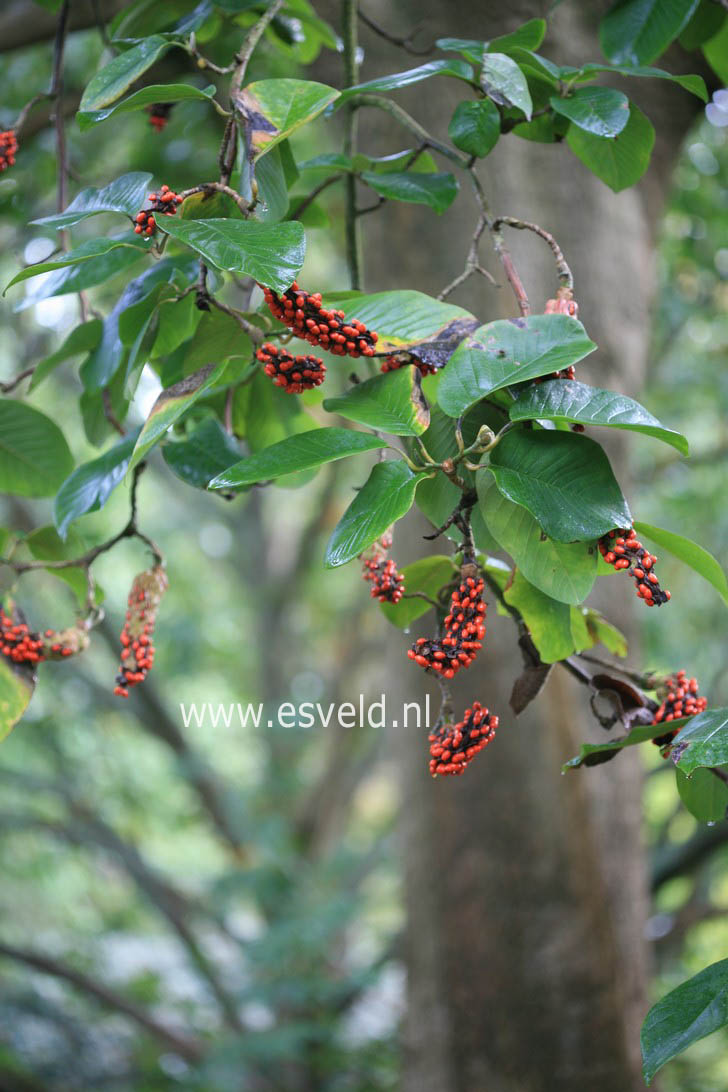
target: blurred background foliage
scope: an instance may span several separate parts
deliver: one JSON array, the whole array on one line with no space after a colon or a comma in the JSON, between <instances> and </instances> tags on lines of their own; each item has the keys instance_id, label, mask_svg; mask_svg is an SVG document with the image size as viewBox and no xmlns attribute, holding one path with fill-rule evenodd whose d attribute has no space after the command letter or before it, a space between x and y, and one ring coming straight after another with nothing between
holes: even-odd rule
<instances>
[{"instance_id":1,"label":"blurred background foliage","mask_svg":"<svg viewBox=\"0 0 728 1092\"><path fill-rule=\"evenodd\" d=\"M47 665L28 714L0 751L0 910L3 944L45 952L55 965L38 970L16 960L0 959L0 1089L32 1092L110 1088L126 1092L247 1089L383 1091L398 1087L398 1027L405 992L398 945L403 913L394 823L399 795L394 770L377 731L273 727L271 731L182 723L179 702L342 701L356 693L378 697L378 639L384 622L352 568L323 573L323 543L352 487L346 472L332 467L305 490L256 490L232 503L200 493L174 478L156 454L139 487L143 528L164 545L172 588L160 613L156 670L126 705L111 696L126 590L147 559L139 543L129 543L101 558L95 570L106 595L107 618L81 662ZM696 536L720 558L728 533L728 370L728 131L700 122L686 142L659 240L660 291L655 303L649 409L692 441L689 465L648 443L632 445L643 519ZM645 825L653 863L656 996L698 970L728 946L728 841L724 825L702 826L680 805L670 767L646 747ZM67 125L73 179L96 185L129 170L148 170L180 189L198 182L197 162L215 160L220 133L200 103L176 108L162 138L153 132L145 115L132 114L83 135ZM714 704L728 704L725 650L706 636L724 629L720 603L700 579L665 556L661 571L674 596L668 621L643 611L645 663L655 669L688 668ZM28 221L54 209L55 149L52 128L44 126L22 148L22 170L0 180L0 277L5 285L21 264L46 258L55 242ZM15 312L19 292L2 302L1 379L53 352L78 319L77 299L64 295ZM728 1081L725 1032L703 1041L667 1068L662 1079L666 1092L722 1092ZM44 44L0 56L0 122L7 124L47 77L50 49ZM342 285L341 194L333 187L310 246L305 273L311 283ZM78 459L93 456L77 412L78 380L68 362L40 387L33 401L62 424ZM75 612L71 591L50 574L24 576L18 596L35 626L65 626ZM96 30L69 37L66 87L79 93L105 48ZM291 74L309 46L278 40L256 52L249 78ZM129 498L119 489L103 512L84 518L83 535L94 542L123 525ZM28 529L51 522L49 502L6 504L2 524ZM294 138L302 159L337 147L321 122ZM141 423L159 388L152 373L144 376L133 410ZM92 305L105 312L118 296L124 276L92 291ZM47 970L83 975L75 986ZM700 662L685 663L685 648L700 649Z\"/></svg>"}]
</instances>

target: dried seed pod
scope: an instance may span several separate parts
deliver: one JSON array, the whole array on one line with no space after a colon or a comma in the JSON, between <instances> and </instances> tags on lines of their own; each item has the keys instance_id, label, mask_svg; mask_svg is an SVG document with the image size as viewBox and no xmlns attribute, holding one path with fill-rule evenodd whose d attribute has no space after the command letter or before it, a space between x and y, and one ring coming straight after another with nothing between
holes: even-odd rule
<instances>
[{"instance_id":1,"label":"dried seed pod","mask_svg":"<svg viewBox=\"0 0 728 1092\"><path fill-rule=\"evenodd\" d=\"M374 355L378 335L356 319L346 320L344 310L323 308L321 293L310 294L302 289L295 282L281 296L266 286L261 285L267 305L273 315L292 330L296 336L305 340L312 345L321 347L335 355L357 357Z\"/></svg>"},{"instance_id":2,"label":"dried seed pod","mask_svg":"<svg viewBox=\"0 0 728 1092\"><path fill-rule=\"evenodd\" d=\"M170 103L156 103L148 106L149 120L149 124L159 133L166 127L174 104Z\"/></svg>"},{"instance_id":3,"label":"dried seed pod","mask_svg":"<svg viewBox=\"0 0 728 1092\"><path fill-rule=\"evenodd\" d=\"M156 233L156 222L155 215L175 215L178 205L183 201L183 197L175 193L167 185L163 185L158 193L154 192L148 195L148 203L135 217L135 233L150 237Z\"/></svg>"},{"instance_id":4,"label":"dried seed pod","mask_svg":"<svg viewBox=\"0 0 728 1092\"><path fill-rule=\"evenodd\" d=\"M482 578L472 575L465 575L459 587L452 593L450 611L443 623L444 635L438 639L419 638L408 652L408 657L420 666L432 669L447 680L453 678L461 668L467 668L473 663L486 633L485 621L486 605L483 601L484 582Z\"/></svg>"},{"instance_id":5,"label":"dried seed pod","mask_svg":"<svg viewBox=\"0 0 728 1092\"><path fill-rule=\"evenodd\" d=\"M652 724L668 723L679 718L693 716L704 711L708 706L707 698L700 696L698 680L694 677L688 678L685 671L681 669L673 676L669 676L658 688L658 697L662 701L654 717ZM676 729L652 740L656 745L664 747L671 743L678 730Z\"/></svg>"},{"instance_id":6,"label":"dried seed pod","mask_svg":"<svg viewBox=\"0 0 728 1092\"><path fill-rule=\"evenodd\" d=\"M15 164L18 147L18 142L16 134L14 130L10 129L5 131L0 131L0 172L4 171Z\"/></svg>"},{"instance_id":7,"label":"dried seed pod","mask_svg":"<svg viewBox=\"0 0 728 1092\"><path fill-rule=\"evenodd\" d=\"M598 541L600 551L605 561L619 571L624 570L635 580L637 596L649 606L660 606L671 599L671 593L660 587L659 580L654 571L654 566L658 559L647 551L637 539L633 528L611 530Z\"/></svg>"},{"instance_id":8,"label":"dried seed pod","mask_svg":"<svg viewBox=\"0 0 728 1092\"><path fill-rule=\"evenodd\" d=\"M294 356L270 343L265 343L256 353L257 359L264 364L264 373L272 378L273 383L289 393L297 394L321 385L325 378L326 368L321 359L310 355L302 355Z\"/></svg>"},{"instance_id":9,"label":"dried seed pod","mask_svg":"<svg viewBox=\"0 0 728 1092\"><path fill-rule=\"evenodd\" d=\"M125 623L120 638L122 647L120 672L116 679L115 695L128 697L129 689L143 681L153 664L155 652L152 641L158 606L168 585L166 571L160 563L152 568L136 575L129 594Z\"/></svg>"},{"instance_id":10,"label":"dried seed pod","mask_svg":"<svg viewBox=\"0 0 728 1092\"><path fill-rule=\"evenodd\" d=\"M83 620L61 631L48 629L42 634L32 631L19 612L10 615L0 606L0 653L15 663L32 667L41 662L49 660L60 660L84 651L89 645L88 624Z\"/></svg>"},{"instance_id":11,"label":"dried seed pod","mask_svg":"<svg viewBox=\"0 0 728 1092\"><path fill-rule=\"evenodd\" d=\"M81 621L75 625L60 631L56 631L49 629L44 632L42 639L43 658L47 660L60 660L85 651L89 644L89 638L88 627L85 622Z\"/></svg>"},{"instance_id":12,"label":"dried seed pod","mask_svg":"<svg viewBox=\"0 0 728 1092\"><path fill-rule=\"evenodd\" d=\"M477 701L472 707L465 710L462 721L455 724L444 723L429 734L430 756L429 766L431 775L461 775L471 760L493 740L500 719Z\"/></svg>"},{"instance_id":13,"label":"dried seed pod","mask_svg":"<svg viewBox=\"0 0 728 1092\"><path fill-rule=\"evenodd\" d=\"M409 365L414 365L423 377L432 374L436 374L437 370L435 367L425 362L414 354L406 351L402 351L388 355L383 362L380 370L384 373L396 370Z\"/></svg>"}]
</instances>

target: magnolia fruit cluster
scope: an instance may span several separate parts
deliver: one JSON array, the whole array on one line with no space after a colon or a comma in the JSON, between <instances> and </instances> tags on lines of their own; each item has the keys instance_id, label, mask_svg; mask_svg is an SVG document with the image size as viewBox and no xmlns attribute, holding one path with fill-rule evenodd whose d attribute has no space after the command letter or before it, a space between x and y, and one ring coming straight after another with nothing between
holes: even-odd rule
<instances>
[{"instance_id":1,"label":"magnolia fruit cluster","mask_svg":"<svg viewBox=\"0 0 728 1092\"><path fill-rule=\"evenodd\" d=\"M383 603L388 602L396 605L401 599L405 591L404 578L402 574L398 572L395 561L387 556L392 540L391 534L388 533L372 546L372 556L363 559L362 578L366 581L371 583L371 597Z\"/></svg>"},{"instance_id":2,"label":"magnolia fruit cluster","mask_svg":"<svg viewBox=\"0 0 728 1092\"><path fill-rule=\"evenodd\" d=\"M177 210L177 206L183 201L183 197L170 189L167 185L163 185L158 193L154 192L149 194L147 207L139 212L136 217L134 230L136 234L142 234L149 238L156 233L156 222L155 215L174 215Z\"/></svg>"},{"instance_id":3,"label":"magnolia fruit cluster","mask_svg":"<svg viewBox=\"0 0 728 1092\"><path fill-rule=\"evenodd\" d=\"M649 606L660 606L670 600L671 592L662 589L653 568L658 559L647 551L637 539L635 531L631 529L616 529L609 532L599 540L599 548L604 560L618 571L626 571L636 581L636 595Z\"/></svg>"},{"instance_id":4,"label":"magnolia fruit cluster","mask_svg":"<svg viewBox=\"0 0 728 1092\"><path fill-rule=\"evenodd\" d=\"M348 356L355 358L374 356L378 335L356 319L346 320L344 311L322 307L322 293L311 294L301 289L295 281L281 296L266 286L261 285L267 305L274 317L290 328L296 336L315 346L319 346L335 355Z\"/></svg>"},{"instance_id":5,"label":"magnolia fruit cluster","mask_svg":"<svg viewBox=\"0 0 728 1092\"><path fill-rule=\"evenodd\" d=\"M403 351L388 355L381 365L381 371L385 373L396 370L409 365L414 365L423 377L430 374L435 374L437 370L435 367L425 362L415 355L407 351Z\"/></svg>"},{"instance_id":6,"label":"magnolia fruit cluster","mask_svg":"<svg viewBox=\"0 0 728 1092\"><path fill-rule=\"evenodd\" d=\"M124 627L120 636L121 647L121 663L114 694L121 697L128 697L130 688L142 682L153 665L155 652L152 640L158 607L168 584L165 568L159 564L135 576L129 595Z\"/></svg>"},{"instance_id":7,"label":"magnolia fruit cluster","mask_svg":"<svg viewBox=\"0 0 728 1092\"><path fill-rule=\"evenodd\" d=\"M430 755L429 769L432 775L461 775L471 760L493 740L499 722L498 718L478 702L474 702L473 706L465 710L462 721L453 725L445 723L438 727L429 735Z\"/></svg>"},{"instance_id":8,"label":"magnolia fruit cluster","mask_svg":"<svg viewBox=\"0 0 728 1092\"><path fill-rule=\"evenodd\" d=\"M452 679L460 669L470 667L481 647L486 631L485 623L486 605L483 601L484 582L482 578L468 575L452 594L450 610L443 623L443 636L439 638L419 638L408 652L409 658L422 667L431 669L446 679Z\"/></svg>"},{"instance_id":9,"label":"magnolia fruit cluster","mask_svg":"<svg viewBox=\"0 0 728 1092\"><path fill-rule=\"evenodd\" d=\"M289 393L298 394L318 386L323 383L327 369L320 358L309 355L300 355L294 356L270 343L265 343L256 353L257 359L264 365L263 372L273 379L273 383Z\"/></svg>"},{"instance_id":10,"label":"magnolia fruit cluster","mask_svg":"<svg viewBox=\"0 0 728 1092\"><path fill-rule=\"evenodd\" d=\"M0 172L5 170L14 165L18 147L17 135L13 129L4 131L0 131Z\"/></svg>"},{"instance_id":11,"label":"magnolia fruit cluster","mask_svg":"<svg viewBox=\"0 0 728 1092\"><path fill-rule=\"evenodd\" d=\"M8 614L0 606L0 653L16 664L31 667L41 662L51 660L60 660L85 650L89 642L88 631L82 623L60 631L48 629L42 634L34 631L20 618Z\"/></svg>"},{"instance_id":12,"label":"magnolia fruit cluster","mask_svg":"<svg viewBox=\"0 0 728 1092\"><path fill-rule=\"evenodd\" d=\"M149 118L149 123L159 134L166 127L174 104L170 103L155 103L148 108Z\"/></svg>"}]
</instances>

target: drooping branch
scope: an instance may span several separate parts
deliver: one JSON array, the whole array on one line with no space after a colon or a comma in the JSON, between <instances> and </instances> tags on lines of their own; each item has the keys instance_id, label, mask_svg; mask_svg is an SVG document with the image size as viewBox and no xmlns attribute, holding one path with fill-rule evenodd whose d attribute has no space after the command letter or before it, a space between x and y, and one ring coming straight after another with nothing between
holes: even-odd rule
<instances>
[{"instance_id":1,"label":"drooping branch","mask_svg":"<svg viewBox=\"0 0 728 1092\"><path fill-rule=\"evenodd\" d=\"M348 173L345 178L346 197L345 202L345 231L346 255L351 289L360 290L362 286L362 260L361 231L357 216L356 195L356 178L353 173ZM344 88L357 85L359 72L357 22L358 0L342 0L342 29L344 72ZM349 103L345 108L345 128L343 149L344 155L350 158L355 155L358 129L356 106Z\"/></svg>"}]
</instances>

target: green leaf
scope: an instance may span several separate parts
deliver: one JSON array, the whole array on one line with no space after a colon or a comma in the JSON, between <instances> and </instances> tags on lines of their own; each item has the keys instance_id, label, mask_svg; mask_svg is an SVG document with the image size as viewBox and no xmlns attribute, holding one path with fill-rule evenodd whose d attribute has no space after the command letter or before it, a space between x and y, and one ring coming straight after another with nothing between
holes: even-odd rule
<instances>
[{"instance_id":1,"label":"green leaf","mask_svg":"<svg viewBox=\"0 0 728 1092\"><path fill-rule=\"evenodd\" d=\"M570 769L576 769L584 766L591 767L611 760L624 748L644 743L665 734L665 724L656 725L639 725L631 730L627 735L610 739L604 742L595 744L585 743L581 745L580 753L565 763L562 768L564 772Z\"/></svg>"},{"instance_id":2,"label":"green leaf","mask_svg":"<svg viewBox=\"0 0 728 1092\"><path fill-rule=\"evenodd\" d=\"M488 98L475 101L466 101L457 105L448 128L449 136L455 146L471 156L486 157L498 141L501 130L501 120L499 111L493 102Z\"/></svg>"},{"instance_id":3,"label":"green leaf","mask_svg":"<svg viewBox=\"0 0 728 1092\"><path fill-rule=\"evenodd\" d=\"M89 240L78 247L53 260L37 263L22 270L9 282L3 294L13 285L40 274L87 262L105 255L109 252L120 247L132 247L136 252L140 249L137 241L132 234L124 238L101 238Z\"/></svg>"},{"instance_id":4,"label":"green leaf","mask_svg":"<svg viewBox=\"0 0 728 1092\"><path fill-rule=\"evenodd\" d=\"M588 169L608 185L613 191L618 192L636 183L646 171L649 164L655 137L654 128L646 117L635 105L631 103L628 123L617 138L609 139L597 137L571 125L567 131L566 140L571 150Z\"/></svg>"},{"instance_id":5,"label":"green leaf","mask_svg":"<svg viewBox=\"0 0 728 1092\"><path fill-rule=\"evenodd\" d=\"M641 1030L641 1042L644 1080L649 1085L660 1068L694 1043L725 1026L728 1021L728 958L711 965L667 994L649 1010Z\"/></svg>"},{"instance_id":6,"label":"green leaf","mask_svg":"<svg viewBox=\"0 0 728 1092\"><path fill-rule=\"evenodd\" d=\"M139 428L122 439L100 457L79 466L62 484L55 498L53 511L55 525L61 538L65 540L69 526L76 519L85 514L102 508L117 485L123 480L139 433Z\"/></svg>"},{"instance_id":7,"label":"green leaf","mask_svg":"<svg viewBox=\"0 0 728 1092\"><path fill-rule=\"evenodd\" d=\"M714 823L725 819L728 811L728 785L707 769L697 768L689 778L677 767L676 772L676 783L679 796L686 808L701 823Z\"/></svg>"},{"instance_id":8,"label":"green leaf","mask_svg":"<svg viewBox=\"0 0 728 1092\"><path fill-rule=\"evenodd\" d=\"M64 212L36 219L32 223L55 229L67 228L91 216L109 212L117 212L133 218L139 211L146 199L153 176L147 172L131 172L117 178L101 189L91 187L81 190Z\"/></svg>"},{"instance_id":9,"label":"green leaf","mask_svg":"<svg viewBox=\"0 0 728 1092\"><path fill-rule=\"evenodd\" d=\"M440 342L449 347L451 339L463 338L470 332L475 321L470 313L462 308L436 300L426 294L410 290L401 290L366 295L355 292L327 293L324 297L324 306L344 309L346 320L357 318L378 333L377 351L382 352L416 348L419 344L435 345Z\"/></svg>"},{"instance_id":10,"label":"green leaf","mask_svg":"<svg viewBox=\"0 0 728 1092\"><path fill-rule=\"evenodd\" d=\"M555 112L569 119L574 125L587 132L600 137L616 137L626 126L629 119L629 101L626 95L617 90L601 87L579 88L568 97L552 96L549 101Z\"/></svg>"},{"instance_id":11,"label":"green leaf","mask_svg":"<svg viewBox=\"0 0 728 1092\"><path fill-rule=\"evenodd\" d=\"M653 436L673 446L684 455L688 455L688 443L684 436L665 427L636 401L618 393L597 388L572 380L550 380L524 390L510 408L509 413L512 420L517 421L543 419L564 423L574 422L586 425L624 429Z\"/></svg>"},{"instance_id":12,"label":"green leaf","mask_svg":"<svg viewBox=\"0 0 728 1092\"><path fill-rule=\"evenodd\" d=\"M82 114L101 110L113 103L146 71L175 44L158 35L144 39L127 51L117 56L96 74L85 89L79 108Z\"/></svg>"},{"instance_id":13,"label":"green leaf","mask_svg":"<svg viewBox=\"0 0 728 1092\"><path fill-rule=\"evenodd\" d=\"M479 328L461 344L450 360L439 384L438 403L449 416L456 418L473 405L496 390L560 370L578 362L596 348L579 321L566 315L537 315L519 319L497 320Z\"/></svg>"},{"instance_id":14,"label":"green leaf","mask_svg":"<svg viewBox=\"0 0 728 1092\"><path fill-rule=\"evenodd\" d=\"M708 63L723 84L728 83L728 20L726 20L721 28L703 47L703 53Z\"/></svg>"},{"instance_id":15,"label":"green leaf","mask_svg":"<svg viewBox=\"0 0 728 1092\"><path fill-rule=\"evenodd\" d=\"M605 73L630 77L667 79L679 85L703 101L707 101L708 95L704 79L698 75L680 75L650 66L616 65L593 63L588 63L578 69L560 70L568 82L580 82L593 79L598 74Z\"/></svg>"},{"instance_id":16,"label":"green leaf","mask_svg":"<svg viewBox=\"0 0 728 1092\"><path fill-rule=\"evenodd\" d=\"M429 408L422 392L418 370L413 367L404 367L392 372L375 377L352 387L342 396L323 400L323 408L329 412L338 413L345 418L394 435L414 436L423 434L431 422Z\"/></svg>"},{"instance_id":17,"label":"green leaf","mask_svg":"<svg viewBox=\"0 0 728 1092\"><path fill-rule=\"evenodd\" d=\"M305 251L305 237L302 225L297 222L266 224L248 220L227 219L181 220L174 217L160 218L159 227L169 235L194 249L213 265L220 269L249 276L280 293L289 287L302 268Z\"/></svg>"},{"instance_id":18,"label":"green leaf","mask_svg":"<svg viewBox=\"0 0 728 1092\"><path fill-rule=\"evenodd\" d=\"M16 723L20 720L30 701L34 691L34 677L32 673L12 663L4 656L0 655L0 742L8 735Z\"/></svg>"},{"instance_id":19,"label":"green leaf","mask_svg":"<svg viewBox=\"0 0 728 1092\"><path fill-rule=\"evenodd\" d=\"M214 477L233 465L239 458L240 452L236 443L228 434L217 419L211 417L204 420L189 432L185 440L165 444L162 449L162 454L167 465L181 480L196 488L204 489Z\"/></svg>"},{"instance_id":20,"label":"green leaf","mask_svg":"<svg viewBox=\"0 0 728 1092\"><path fill-rule=\"evenodd\" d=\"M553 663L566 658L574 652L575 646L571 628L570 607L565 603L558 601L547 595L528 581L520 570L516 570L512 580L504 588L504 597L507 603L519 610L530 633L541 659L545 663Z\"/></svg>"},{"instance_id":21,"label":"green leaf","mask_svg":"<svg viewBox=\"0 0 728 1092\"><path fill-rule=\"evenodd\" d=\"M25 542L34 558L41 561L49 561L72 560L84 554L87 549L87 542L72 528L66 540L62 540L53 526L47 525L39 528L26 537ZM85 604L88 592L88 583L86 571L81 567L75 566L61 569L48 568L46 571L69 586L73 592L80 607Z\"/></svg>"},{"instance_id":22,"label":"green leaf","mask_svg":"<svg viewBox=\"0 0 728 1092\"><path fill-rule=\"evenodd\" d=\"M473 80L474 75L471 66L462 61L454 60L435 60L409 70L387 76L377 78L344 90L338 100L337 107L344 104L353 95L364 92L377 92L395 90L437 75L449 76L469 82Z\"/></svg>"},{"instance_id":23,"label":"green leaf","mask_svg":"<svg viewBox=\"0 0 728 1092\"><path fill-rule=\"evenodd\" d=\"M325 558L325 568L334 568L354 559L377 539L395 522L407 513L413 502L417 485L425 476L421 474L414 474L402 460L379 462L373 467L368 479L338 523L328 542Z\"/></svg>"},{"instance_id":24,"label":"green leaf","mask_svg":"<svg viewBox=\"0 0 728 1092\"><path fill-rule=\"evenodd\" d=\"M14 312L20 312L50 297L76 293L100 284L106 284L110 279L127 270L147 256L148 240L145 244L139 237L132 235L130 244L115 247L97 257L55 270L34 285L29 287L24 298L14 306Z\"/></svg>"},{"instance_id":25,"label":"green leaf","mask_svg":"<svg viewBox=\"0 0 728 1092\"><path fill-rule=\"evenodd\" d=\"M14 399L0 399L0 492L29 497L44 497L53 495L73 467L73 459L63 434L55 422L35 408Z\"/></svg>"},{"instance_id":26,"label":"green leaf","mask_svg":"<svg viewBox=\"0 0 728 1092\"><path fill-rule=\"evenodd\" d=\"M515 48L534 50L540 46L546 34L547 24L545 19L536 18L528 20L514 31L504 35L496 37L486 44L488 49L506 53Z\"/></svg>"},{"instance_id":27,"label":"green leaf","mask_svg":"<svg viewBox=\"0 0 728 1092\"><path fill-rule=\"evenodd\" d=\"M636 65L649 64L659 56L682 31L690 20L698 4L698 0L617 0L601 21L599 35L602 50L611 61Z\"/></svg>"},{"instance_id":28,"label":"green leaf","mask_svg":"<svg viewBox=\"0 0 728 1092\"><path fill-rule=\"evenodd\" d=\"M517 63L510 57L503 53L488 53L484 55L480 79L481 85L488 96L498 104L515 107L521 110L530 121L533 105L526 78Z\"/></svg>"},{"instance_id":29,"label":"green leaf","mask_svg":"<svg viewBox=\"0 0 728 1092\"><path fill-rule=\"evenodd\" d=\"M674 739L673 744L673 754L678 768L688 776L699 767L715 767L728 764L728 708L718 708L707 710L690 718Z\"/></svg>"},{"instance_id":30,"label":"green leaf","mask_svg":"<svg viewBox=\"0 0 728 1092\"><path fill-rule=\"evenodd\" d=\"M598 611L592 608L572 606L571 611L571 626L577 651L582 651L594 647L597 643L601 643L613 654L623 658L627 656L628 644L626 637Z\"/></svg>"},{"instance_id":31,"label":"green leaf","mask_svg":"<svg viewBox=\"0 0 728 1092\"><path fill-rule=\"evenodd\" d=\"M257 81L246 86L236 97L236 105L246 124L247 138L256 156L263 155L279 142L287 138L300 127L311 121L340 96L340 92L329 86L312 81L283 78Z\"/></svg>"},{"instance_id":32,"label":"green leaf","mask_svg":"<svg viewBox=\"0 0 728 1092\"><path fill-rule=\"evenodd\" d=\"M725 573L717 560L706 550L688 538L641 521L635 521L634 526L638 534L650 540L668 551L699 574L715 588L724 601L728 605L728 581Z\"/></svg>"},{"instance_id":33,"label":"green leaf","mask_svg":"<svg viewBox=\"0 0 728 1092\"><path fill-rule=\"evenodd\" d=\"M92 351L99 342L103 328L103 322L98 319L92 319L74 328L64 341L60 348L40 362L34 370L29 389L33 390L61 364L71 357Z\"/></svg>"},{"instance_id":34,"label":"green leaf","mask_svg":"<svg viewBox=\"0 0 728 1092\"><path fill-rule=\"evenodd\" d=\"M212 84L202 89L189 84L167 84L146 86L115 105L93 111L80 111L77 115L79 128L84 131L112 116L137 111L156 103L175 103L183 101L211 101L214 97L217 88Z\"/></svg>"},{"instance_id":35,"label":"green leaf","mask_svg":"<svg viewBox=\"0 0 728 1092\"><path fill-rule=\"evenodd\" d=\"M394 172L382 173L363 171L360 176L363 181L383 197L394 200L427 205L439 214L445 211L452 203L457 195L459 184L451 173Z\"/></svg>"},{"instance_id":36,"label":"green leaf","mask_svg":"<svg viewBox=\"0 0 728 1092\"><path fill-rule=\"evenodd\" d=\"M386 443L375 436L344 428L320 428L289 437L259 452L236 462L210 481L209 488L229 490L242 488L260 481L264 481L315 467L351 455L387 447Z\"/></svg>"},{"instance_id":37,"label":"green leaf","mask_svg":"<svg viewBox=\"0 0 728 1092\"><path fill-rule=\"evenodd\" d=\"M505 434L490 454L490 466L499 489L510 500L526 508L537 520L546 534L560 542L585 541L599 537L611 529L631 526L631 515L602 446L583 435L566 432L518 428Z\"/></svg>"},{"instance_id":38,"label":"green leaf","mask_svg":"<svg viewBox=\"0 0 728 1092\"><path fill-rule=\"evenodd\" d=\"M498 543L512 558L527 580L547 595L561 602L573 605L581 603L591 591L597 574L597 550L594 544L582 543L564 544L544 536L537 522L526 509L512 503L499 492L487 470L481 470L476 474L479 508L489 531Z\"/></svg>"},{"instance_id":39,"label":"green leaf","mask_svg":"<svg viewBox=\"0 0 728 1092\"><path fill-rule=\"evenodd\" d=\"M712 0L700 0L699 4L689 22L680 36L680 46L689 52L696 50L704 43L716 35L724 23L726 16L726 10Z\"/></svg>"},{"instance_id":40,"label":"green leaf","mask_svg":"<svg viewBox=\"0 0 728 1092\"><path fill-rule=\"evenodd\" d=\"M454 578L456 571L451 558L444 555L432 555L418 560L403 568L400 572L404 578L404 587L407 595L417 592L436 600L440 590ZM389 603L379 603L381 611L391 623L403 629L433 608L432 604L421 598L402 598L397 604Z\"/></svg>"},{"instance_id":41,"label":"green leaf","mask_svg":"<svg viewBox=\"0 0 728 1092\"><path fill-rule=\"evenodd\" d=\"M228 364L224 361L217 364L208 364L193 374L162 391L154 404L137 440L128 469L133 469L162 438L173 423L183 416L190 407L204 394L218 382Z\"/></svg>"}]
</instances>

